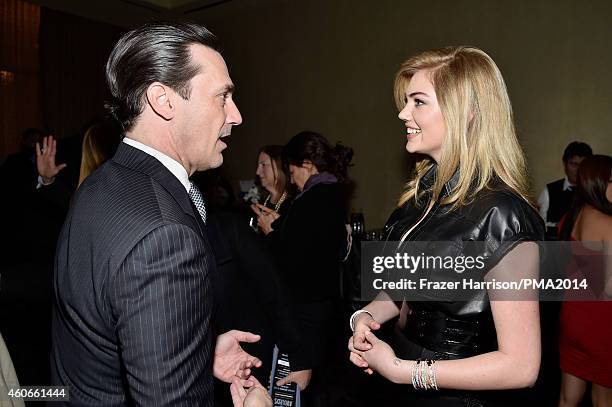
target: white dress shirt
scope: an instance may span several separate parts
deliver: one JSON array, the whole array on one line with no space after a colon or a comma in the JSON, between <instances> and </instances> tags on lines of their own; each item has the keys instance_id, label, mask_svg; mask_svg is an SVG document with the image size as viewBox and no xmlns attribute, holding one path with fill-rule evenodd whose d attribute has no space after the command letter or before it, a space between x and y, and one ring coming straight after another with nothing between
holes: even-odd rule
<instances>
[{"instance_id":1,"label":"white dress shirt","mask_svg":"<svg viewBox=\"0 0 612 407\"><path fill-rule=\"evenodd\" d=\"M123 142L148 154L155 158L163 164L181 183L185 188L188 193L191 186L189 179L189 176L185 168L180 163L163 153L151 147L128 137L124 137Z\"/></svg>"},{"instance_id":2,"label":"white dress shirt","mask_svg":"<svg viewBox=\"0 0 612 407\"><path fill-rule=\"evenodd\" d=\"M546 227L554 227L558 224L554 222L549 222L547 219L547 213L549 208L550 202L550 198L547 186L545 187L539 196L538 201L539 213L546 223ZM563 183L563 191L567 191L573 187L570 183L566 176Z\"/></svg>"}]
</instances>

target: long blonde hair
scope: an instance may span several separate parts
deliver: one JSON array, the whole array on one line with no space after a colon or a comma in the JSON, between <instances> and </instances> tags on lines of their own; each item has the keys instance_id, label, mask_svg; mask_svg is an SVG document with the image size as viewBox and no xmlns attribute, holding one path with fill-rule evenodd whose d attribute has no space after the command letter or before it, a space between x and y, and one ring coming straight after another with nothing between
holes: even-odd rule
<instances>
[{"instance_id":1,"label":"long blonde hair","mask_svg":"<svg viewBox=\"0 0 612 407\"><path fill-rule=\"evenodd\" d=\"M428 69L445 123L447 133L442 146L440 159L437 165L437 176L431 191L434 201L438 199L444 186L459 169L459 180L457 185L441 203L457 206L469 203L477 192L489 186L493 179L497 178L530 203L525 157L516 137L511 105L504 80L494 61L483 51L474 47L458 46L423 52L405 61L396 75L394 90L396 106L401 110L406 104L405 92L412 77L417 71ZM436 164L432 159L426 158L417 163L415 179L407 183L397 205L402 206L413 197L417 201L423 191L419 191L419 183L424 174Z\"/></svg>"},{"instance_id":2,"label":"long blonde hair","mask_svg":"<svg viewBox=\"0 0 612 407\"><path fill-rule=\"evenodd\" d=\"M82 156L78 186L85 180L84 179L102 164L113 156L121 140L121 131L117 123L109 119L104 121L96 123L89 127L84 136L82 147Z\"/></svg>"}]
</instances>

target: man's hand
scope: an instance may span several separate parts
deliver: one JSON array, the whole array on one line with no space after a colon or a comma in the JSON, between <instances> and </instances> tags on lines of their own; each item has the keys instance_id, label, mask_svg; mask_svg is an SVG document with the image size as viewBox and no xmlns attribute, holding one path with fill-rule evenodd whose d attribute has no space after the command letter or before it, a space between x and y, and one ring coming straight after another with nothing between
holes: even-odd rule
<instances>
[{"instance_id":1,"label":"man's hand","mask_svg":"<svg viewBox=\"0 0 612 407\"><path fill-rule=\"evenodd\" d=\"M39 142L36 143L36 162L38 174L41 176L44 184L49 184L53 182L55 176L68 165L64 163L57 166L55 161L56 155L56 146L57 142L52 135L43 138L42 149Z\"/></svg>"},{"instance_id":2,"label":"man's hand","mask_svg":"<svg viewBox=\"0 0 612 407\"><path fill-rule=\"evenodd\" d=\"M272 401L266 389L253 377L251 380L255 384L246 390L245 389L238 378L234 377L231 384L230 389L231 394L234 407L272 407Z\"/></svg>"},{"instance_id":3,"label":"man's hand","mask_svg":"<svg viewBox=\"0 0 612 407\"><path fill-rule=\"evenodd\" d=\"M216 343L213 365L213 372L215 377L227 383L231 383L234 376L240 379L249 379L252 367L260 367L262 363L259 359L248 354L240 346L239 342L248 342L250 343L257 342L261 336L246 332L235 330L231 330L219 336Z\"/></svg>"},{"instance_id":4,"label":"man's hand","mask_svg":"<svg viewBox=\"0 0 612 407\"><path fill-rule=\"evenodd\" d=\"M277 381L277 385L280 386L290 383L295 383L299 386L300 390L304 390L308 385L311 379L312 375L312 369L306 369L308 370L295 371L290 372L290 374L281 380Z\"/></svg>"}]
</instances>

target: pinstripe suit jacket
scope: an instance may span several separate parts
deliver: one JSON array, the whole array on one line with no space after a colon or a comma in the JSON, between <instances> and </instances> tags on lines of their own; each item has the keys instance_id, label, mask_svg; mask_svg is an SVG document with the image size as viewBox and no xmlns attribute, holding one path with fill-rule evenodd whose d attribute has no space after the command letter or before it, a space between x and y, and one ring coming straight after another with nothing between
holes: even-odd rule
<instances>
[{"instance_id":1,"label":"pinstripe suit jacket","mask_svg":"<svg viewBox=\"0 0 612 407\"><path fill-rule=\"evenodd\" d=\"M183 185L158 160L122 142L116 155L85 180L75 195L58 242L55 266L52 353L52 384L70 387L70 405L122 406L126 405L165 406L212 406L212 330L210 325L212 301L211 279L215 265L202 222Z\"/></svg>"}]
</instances>

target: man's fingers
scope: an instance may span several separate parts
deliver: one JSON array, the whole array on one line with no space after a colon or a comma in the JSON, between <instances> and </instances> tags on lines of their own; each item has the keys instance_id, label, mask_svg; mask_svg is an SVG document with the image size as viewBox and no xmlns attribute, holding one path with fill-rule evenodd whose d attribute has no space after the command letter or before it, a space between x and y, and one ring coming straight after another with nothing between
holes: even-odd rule
<instances>
[{"instance_id":1,"label":"man's fingers","mask_svg":"<svg viewBox=\"0 0 612 407\"><path fill-rule=\"evenodd\" d=\"M257 358L247 354L248 358L248 359L242 361L238 367L238 371L248 371L248 374L250 374L252 368L257 368L261 366L262 364L261 360Z\"/></svg>"},{"instance_id":2,"label":"man's fingers","mask_svg":"<svg viewBox=\"0 0 612 407\"><path fill-rule=\"evenodd\" d=\"M248 354L249 360L248 358L244 364L245 368L256 368L261 366L262 364L261 360L260 360L256 357L249 355Z\"/></svg>"},{"instance_id":3,"label":"man's fingers","mask_svg":"<svg viewBox=\"0 0 612 407\"><path fill-rule=\"evenodd\" d=\"M36 142L35 149L36 147L36 156L39 157L42 155L40 144L39 142Z\"/></svg>"},{"instance_id":4,"label":"man's fingers","mask_svg":"<svg viewBox=\"0 0 612 407\"><path fill-rule=\"evenodd\" d=\"M251 372L251 370L247 368L245 369L240 369L236 372L236 376L240 378L241 379L245 379L243 380L249 379Z\"/></svg>"},{"instance_id":5,"label":"man's fingers","mask_svg":"<svg viewBox=\"0 0 612 407\"><path fill-rule=\"evenodd\" d=\"M66 166L67 168L67 164L63 163L64 164L61 164L58 166L57 167L58 172L65 168Z\"/></svg>"},{"instance_id":6,"label":"man's fingers","mask_svg":"<svg viewBox=\"0 0 612 407\"><path fill-rule=\"evenodd\" d=\"M260 335L254 334L249 332L236 330L229 331L229 333L236 339L240 342L244 342L253 343L259 341L260 337Z\"/></svg>"}]
</instances>

